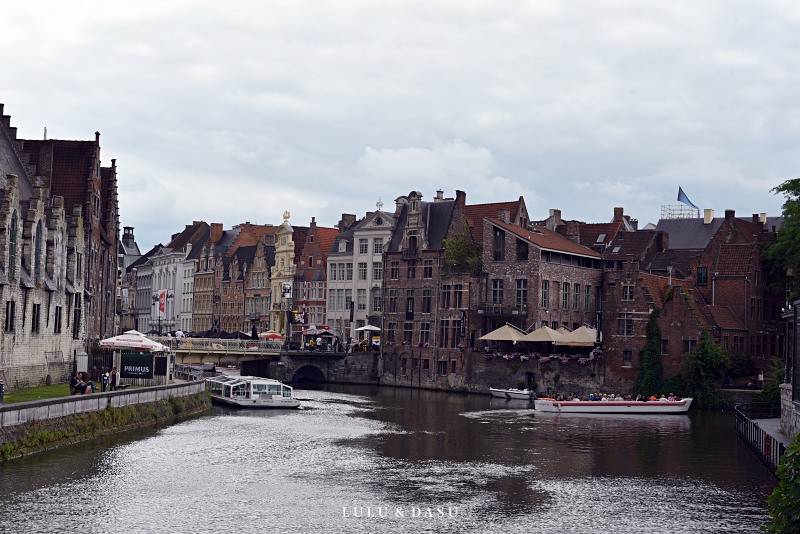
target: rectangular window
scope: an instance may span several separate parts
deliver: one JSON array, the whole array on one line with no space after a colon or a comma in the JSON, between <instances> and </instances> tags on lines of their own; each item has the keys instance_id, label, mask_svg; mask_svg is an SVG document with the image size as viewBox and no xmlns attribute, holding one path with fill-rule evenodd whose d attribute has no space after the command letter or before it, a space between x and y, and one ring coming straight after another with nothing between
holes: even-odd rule
<instances>
[{"instance_id":1,"label":"rectangular window","mask_svg":"<svg viewBox=\"0 0 800 534\"><path fill-rule=\"evenodd\" d=\"M566 310L569 309L570 283L565 282L562 287L563 291L562 292L562 308Z\"/></svg>"},{"instance_id":2,"label":"rectangular window","mask_svg":"<svg viewBox=\"0 0 800 534\"><path fill-rule=\"evenodd\" d=\"M373 253L376 254L382 254L383 252L383 238L374 238L373 241Z\"/></svg>"},{"instance_id":3,"label":"rectangular window","mask_svg":"<svg viewBox=\"0 0 800 534\"><path fill-rule=\"evenodd\" d=\"M549 307L549 280L541 280L541 308L546 309Z\"/></svg>"},{"instance_id":4,"label":"rectangular window","mask_svg":"<svg viewBox=\"0 0 800 534\"><path fill-rule=\"evenodd\" d=\"M430 342L430 334L431 324L428 322L422 322L420 325L420 346L427 347Z\"/></svg>"},{"instance_id":5,"label":"rectangular window","mask_svg":"<svg viewBox=\"0 0 800 534\"><path fill-rule=\"evenodd\" d=\"M708 267L698 267L696 271L697 285L700 286L706 286L708 283Z\"/></svg>"},{"instance_id":6,"label":"rectangular window","mask_svg":"<svg viewBox=\"0 0 800 534\"><path fill-rule=\"evenodd\" d=\"M367 280L367 263L365 262L359 262L358 265L358 280L362 280L363 281Z\"/></svg>"},{"instance_id":7,"label":"rectangular window","mask_svg":"<svg viewBox=\"0 0 800 534\"><path fill-rule=\"evenodd\" d=\"M573 309L577 311L580 310L580 301L581 297L580 288L580 284L574 284L573 291Z\"/></svg>"},{"instance_id":8,"label":"rectangular window","mask_svg":"<svg viewBox=\"0 0 800 534\"><path fill-rule=\"evenodd\" d=\"M431 279L433 276L433 259L424 259L423 262L423 278L427 279Z\"/></svg>"},{"instance_id":9,"label":"rectangular window","mask_svg":"<svg viewBox=\"0 0 800 534\"><path fill-rule=\"evenodd\" d=\"M527 279L516 279L515 282L515 307L519 310L527 310Z\"/></svg>"},{"instance_id":10,"label":"rectangular window","mask_svg":"<svg viewBox=\"0 0 800 534\"><path fill-rule=\"evenodd\" d=\"M688 354L689 353L693 350L697 342L697 340L693 338L683 339L683 350L684 354Z\"/></svg>"},{"instance_id":11,"label":"rectangular window","mask_svg":"<svg viewBox=\"0 0 800 534\"><path fill-rule=\"evenodd\" d=\"M359 254L367 254L368 252L368 239L364 238L360 238L359 241Z\"/></svg>"},{"instance_id":12,"label":"rectangular window","mask_svg":"<svg viewBox=\"0 0 800 534\"><path fill-rule=\"evenodd\" d=\"M336 281L337 279L337 264L332 263L331 265L330 263L330 280L332 281Z\"/></svg>"},{"instance_id":13,"label":"rectangular window","mask_svg":"<svg viewBox=\"0 0 800 534\"><path fill-rule=\"evenodd\" d=\"M413 329L413 322L404 322L403 339L403 343L407 345L412 345Z\"/></svg>"},{"instance_id":14,"label":"rectangular window","mask_svg":"<svg viewBox=\"0 0 800 534\"><path fill-rule=\"evenodd\" d=\"M407 278L410 279L414 279L416 276L416 260L410 260L408 261L407 270Z\"/></svg>"},{"instance_id":15,"label":"rectangular window","mask_svg":"<svg viewBox=\"0 0 800 534\"><path fill-rule=\"evenodd\" d=\"M367 289L357 289L357 309L360 311L365 311L366 309L367 293Z\"/></svg>"},{"instance_id":16,"label":"rectangular window","mask_svg":"<svg viewBox=\"0 0 800 534\"><path fill-rule=\"evenodd\" d=\"M382 262L373 262L373 280L376 281L382 280Z\"/></svg>"},{"instance_id":17,"label":"rectangular window","mask_svg":"<svg viewBox=\"0 0 800 534\"><path fill-rule=\"evenodd\" d=\"M11 300L6 302L4 332L14 332L15 316L15 301Z\"/></svg>"},{"instance_id":18,"label":"rectangular window","mask_svg":"<svg viewBox=\"0 0 800 534\"><path fill-rule=\"evenodd\" d=\"M622 366L625 367L632 367L632 351L630 350L624 350L623 353L623 357Z\"/></svg>"},{"instance_id":19,"label":"rectangular window","mask_svg":"<svg viewBox=\"0 0 800 534\"><path fill-rule=\"evenodd\" d=\"M661 343L661 355L668 355L669 353L669 342L668 338L662 338Z\"/></svg>"},{"instance_id":20,"label":"rectangular window","mask_svg":"<svg viewBox=\"0 0 800 534\"><path fill-rule=\"evenodd\" d=\"M443 376L447 375L448 367L448 362L446 361L438 361L437 364L437 372L438 374Z\"/></svg>"},{"instance_id":21,"label":"rectangular window","mask_svg":"<svg viewBox=\"0 0 800 534\"><path fill-rule=\"evenodd\" d=\"M422 313L431 313L432 305L431 307L432 299L432 290L428 288L422 289Z\"/></svg>"},{"instance_id":22,"label":"rectangular window","mask_svg":"<svg viewBox=\"0 0 800 534\"><path fill-rule=\"evenodd\" d=\"M406 302L407 300L406 309L406 316L408 320L413 317L415 306L414 289L406 289Z\"/></svg>"},{"instance_id":23,"label":"rectangular window","mask_svg":"<svg viewBox=\"0 0 800 534\"><path fill-rule=\"evenodd\" d=\"M440 347L445 348L449 348L449 339L448 335L450 320L444 319L439 322L440 326L439 340L438 342Z\"/></svg>"},{"instance_id":24,"label":"rectangular window","mask_svg":"<svg viewBox=\"0 0 800 534\"><path fill-rule=\"evenodd\" d=\"M491 292L492 304L503 304L503 289L504 283L503 279L492 279L492 285Z\"/></svg>"},{"instance_id":25,"label":"rectangular window","mask_svg":"<svg viewBox=\"0 0 800 534\"><path fill-rule=\"evenodd\" d=\"M624 301L630 301L634 300L634 285L630 284L623 284L622 289L623 290L622 299Z\"/></svg>"},{"instance_id":26,"label":"rectangular window","mask_svg":"<svg viewBox=\"0 0 800 534\"><path fill-rule=\"evenodd\" d=\"M398 312L398 289L390 289L388 292L388 313L394 313Z\"/></svg>"},{"instance_id":27,"label":"rectangular window","mask_svg":"<svg viewBox=\"0 0 800 534\"><path fill-rule=\"evenodd\" d=\"M397 328L397 324L394 322L387 322L387 330L386 335L387 337L386 342L396 342L397 340L396 332Z\"/></svg>"},{"instance_id":28,"label":"rectangular window","mask_svg":"<svg viewBox=\"0 0 800 534\"><path fill-rule=\"evenodd\" d=\"M39 332L40 328L40 317L41 305L35 303L32 307L32 311L31 332Z\"/></svg>"},{"instance_id":29,"label":"rectangular window","mask_svg":"<svg viewBox=\"0 0 800 534\"><path fill-rule=\"evenodd\" d=\"M450 308L451 286L449 285L443 285L441 292L441 306L440 304L441 309L446 309Z\"/></svg>"},{"instance_id":30,"label":"rectangular window","mask_svg":"<svg viewBox=\"0 0 800 534\"><path fill-rule=\"evenodd\" d=\"M390 264L390 279L395 280L399 280L400 262L398 261L392 261Z\"/></svg>"},{"instance_id":31,"label":"rectangular window","mask_svg":"<svg viewBox=\"0 0 800 534\"><path fill-rule=\"evenodd\" d=\"M516 257L517 261L527 261L529 258L529 246L527 242L520 239L516 239Z\"/></svg>"},{"instance_id":32,"label":"rectangular window","mask_svg":"<svg viewBox=\"0 0 800 534\"><path fill-rule=\"evenodd\" d=\"M618 318L618 335L625 336L629 336L633 335L633 314L626 312L620 312Z\"/></svg>"},{"instance_id":33,"label":"rectangular window","mask_svg":"<svg viewBox=\"0 0 800 534\"><path fill-rule=\"evenodd\" d=\"M504 261L505 255L505 232L501 229L495 227L493 234L494 238L493 259L495 261Z\"/></svg>"},{"instance_id":34,"label":"rectangular window","mask_svg":"<svg viewBox=\"0 0 800 534\"><path fill-rule=\"evenodd\" d=\"M62 333L62 306L55 306L54 327L54 333Z\"/></svg>"},{"instance_id":35,"label":"rectangular window","mask_svg":"<svg viewBox=\"0 0 800 534\"><path fill-rule=\"evenodd\" d=\"M585 313L590 311L591 296L591 286L586 284L585 288L584 305L584 309Z\"/></svg>"},{"instance_id":36,"label":"rectangular window","mask_svg":"<svg viewBox=\"0 0 800 534\"><path fill-rule=\"evenodd\" d=\"M378 313L382 311L382 305L381 296L377 294L374 294L372 300L372 312L378 312Z\"/></svg>"},{"instance_id":37,"label":"rectangular window","mask_svg":"<svg viewBox=\"0 0 800 534\"><path fill-rule=\"evenodd\" d=\"M340 264L340 279L349 281L353 280L353 262L349 262L345 264ZM344 272L342 271L342 267L344 267Z\"/></svg>"},{"instance_id":38,"label":"rectangular window","mask_svg":"<svg viewBox=\"0 0 800 534\"><path fill-rule=\"evenodd\" d=\"M453 308L463 308L463 284L455 284L453 287Z\"/></svg>"}]
</instances>

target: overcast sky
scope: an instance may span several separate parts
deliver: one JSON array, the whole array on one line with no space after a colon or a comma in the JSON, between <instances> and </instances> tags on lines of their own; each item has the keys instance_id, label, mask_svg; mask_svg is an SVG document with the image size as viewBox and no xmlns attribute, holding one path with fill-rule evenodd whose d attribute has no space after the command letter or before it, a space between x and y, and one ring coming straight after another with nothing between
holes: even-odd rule
<instances>
[{"instance_id":1,"label":"overcast sky","mask_svg":"<svg viewBox=\"0 0 800 534\"><path fill-rule=\"evenodd\" d=\"M103 166L117 159L121 225L132 227L143 252L196 220L223 223L226 229L241 222L281 224L283 210L290 210L292 224L334 226L343 212L364 216L380 200L391 210L395 198L417 189L429 201L440 188L449 197L464 189L468 203L509 201L524 195L532 219L544 219L551 208L561 209L563 218L606 223L619 205L642 225L658 221L663 204L676 204L679 185L699 208L734 209L741 217L762 212L778 216L783 199L769 189L800 174L800 4L796 0L749 2L703 0L660 2L614 0L501 2L388 0L286 1L138 0L134 2L30 0L3 4L0 38L0 99L21 137L63 139L90 140L100 131Z\"/></svg>"}]
</instances>

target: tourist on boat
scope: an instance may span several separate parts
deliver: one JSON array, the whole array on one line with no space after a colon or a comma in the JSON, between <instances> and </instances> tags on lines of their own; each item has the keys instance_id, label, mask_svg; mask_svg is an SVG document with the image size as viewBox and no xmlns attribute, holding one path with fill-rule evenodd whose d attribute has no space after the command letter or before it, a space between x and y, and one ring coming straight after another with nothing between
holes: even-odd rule
<instances>
[{"instance_id":1,"label":"tourist on boat","mask_svg":"<svg viewBox=\"0 0 800 534\"><path fill-rule=\"evenodd\" d=\"M670 401L675 401L677 400L673 393L670 393L668 399Z\"/></svg>"},{"instance_id":2,"label":"tourist on boat","mask_svg":"<svg viewBox=\"0 0 800 534\"><path fill-rule=\"evenodd\" d=\"M663 402L667 402L668 399L666 397L662 392L661 398L660 396L659 401Z\"/></svg>"}]
</instances>

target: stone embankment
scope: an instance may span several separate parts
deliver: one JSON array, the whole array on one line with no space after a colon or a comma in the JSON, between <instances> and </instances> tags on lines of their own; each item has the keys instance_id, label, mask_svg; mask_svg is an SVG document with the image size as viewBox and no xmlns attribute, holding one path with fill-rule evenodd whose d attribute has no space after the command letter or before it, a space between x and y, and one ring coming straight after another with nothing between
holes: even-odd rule
<instances>
[{"instance_id":1,"label":"stone embankment","mask_svg":"<svg viewBox=\"0 0 800 534\"><path fill-rule=\"evenodd\" d=\"M184 383L120 391L80 395L0 406L0 461L19 457L130 429L170 422L182 417L202 412L210 407L210 400L203 382Z\"/></svg>"}]
</instances>

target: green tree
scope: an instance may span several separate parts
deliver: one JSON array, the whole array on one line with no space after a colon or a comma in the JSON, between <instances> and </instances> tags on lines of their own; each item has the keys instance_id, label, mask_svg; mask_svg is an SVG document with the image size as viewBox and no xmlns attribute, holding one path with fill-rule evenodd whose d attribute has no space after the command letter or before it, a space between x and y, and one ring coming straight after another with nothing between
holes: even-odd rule
<instances>
[{"instance_id":1,"label":"green tree","mask_svg":"<svg viewBox=\"0 0 800 534\"><path fill-rule=\"evenodd\" d=\"M793 441L787 449L778 466L777 473L779 484L768 498L768 502L772 518L770 522L760 528L761 530L772 534L800 533L800 433L794 437Z\"/></svg>"},{"instance_id":2,"label":"green tree","mask_svg":"<svg viewBox=\"0 0 800 534\"><path fill-rule=\"evenodd\" d=\"M445 250L445 270L450 273L465 272L470 272L475 273L480 271L481 264L480 249L471 236L465 221L465 231L452 238L444 240Z\"/></svg>"},{"instance_id":3,"label":"green tree","mask_svg":"<svg viewBox=\"0 0 800 534\"><path fill-rule=\"evenodd\" d=\"M776 235L776 239L764 247L764 257L767 261L773 287L778 290L790 289L793 298L799 294L798 280L796 276L800 267L800 178L795 178L786 181L771 190L774 194L783 194L786 198L782 208L782 224Z\"/></svg>"},{"instance_id":4,"label":"green tree","mask_svg":"<svg viewBox=\"0 0 800 534\"><path fill-rule=\"evenodd\" d=\"M772 367L771 372L772 378L764 384L763 390L753 397L753 402L766 404L773 408L780 409L780 384L784 382L785 372L784 362L778 358L774 358L772 362Z\"/></svg>"},{"instance_id":5,"label":"green tree","mask_svg":"<svg viewBox=\"0 0 800 534\"><path fill-rule=\"evenodd\" d=\"M725 407L728 403L725 397L721 395L718 385L719 380L729 365L730 361L727 352L709 337L707 331L703 330L701 338L689 355L688 370L688 385L689 393L694 400L694 404L699 408L712 408Z\"/></svg>"},{"instance_id":6,"label":"green tree","mask_svg":"<svg viewBox=\"0 0 800 534\"><path fill-rule=\"evenodd\" d=\"M634 393L650 396L659 393L663 383L663 371L661 361L661 333L657 322L660 312L656 307L650 315L646 328L646 345L640 352L640 361L639 372L634 387Z\"/></svg>"}]
</instances>

